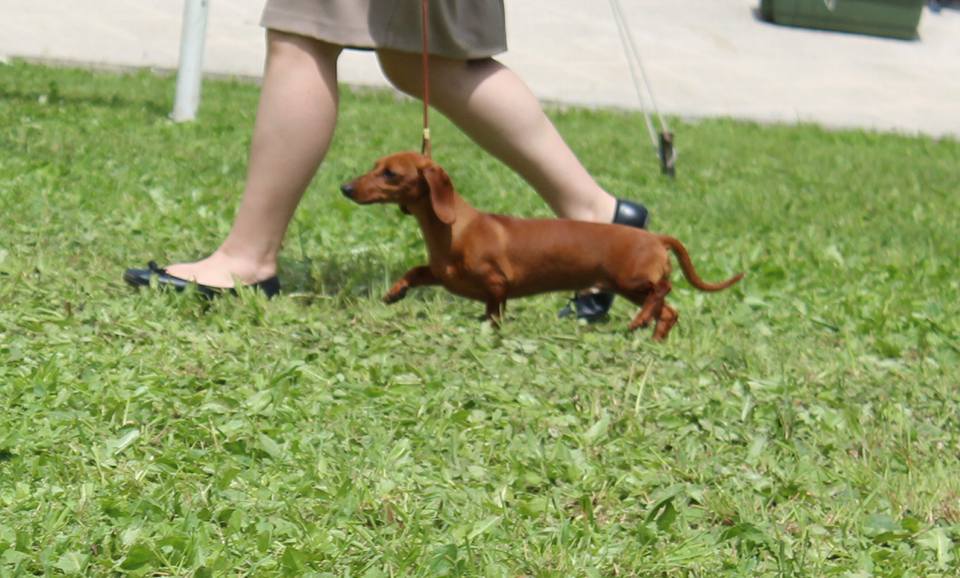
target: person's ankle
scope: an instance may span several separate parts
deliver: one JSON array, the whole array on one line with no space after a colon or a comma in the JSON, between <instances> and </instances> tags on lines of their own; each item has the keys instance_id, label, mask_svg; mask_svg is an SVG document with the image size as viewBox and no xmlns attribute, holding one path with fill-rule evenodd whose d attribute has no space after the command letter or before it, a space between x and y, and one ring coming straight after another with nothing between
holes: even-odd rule
<instances>
[{"instance_id":1,"label":"person's ankle","mask_svg":"<svg viewBox=\"0 0 960 578\"><path fill-rule=\"evenodd\" d=\"M615 216L615 210L617 202L617 198L611 197L601 199L589 205L585 204L565 211L560 215L564 218L575 220L602 223L612 223Z\"/></svg>"}]
</instances>

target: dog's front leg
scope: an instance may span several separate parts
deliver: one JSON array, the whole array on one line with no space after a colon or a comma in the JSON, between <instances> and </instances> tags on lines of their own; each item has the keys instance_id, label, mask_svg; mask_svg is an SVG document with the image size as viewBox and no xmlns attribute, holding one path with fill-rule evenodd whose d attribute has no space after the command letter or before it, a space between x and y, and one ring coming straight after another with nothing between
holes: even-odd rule
<instances>
[{"instance_id":1,"label":"dog's front leg","mask_svg":"<svg viewBox=\"0 0 960 578\"><path fill-rule=\"evenodd\" d=\"M504 313L505 313L507 300L506 282L502 275L496 275L487 278L486 285L488 295L485 301L486 307L485 315L494 327L499 327Z\"/></svg>"},{"instance_id":2,"label":"dog's front leg","mask_svg":"<svg viewBox=\"0 0 960 578\"><path fill-rule=\"evenodd\" d=\"M383 298L384 303L391 304L403 299L410 288L422 286L437 285L441 283L434 275L428 266L419 266L411 269L399 280L392 286Z\"/></svg>"},{"instance_id":3,"label":"dog's front leg","mask_svg":"<svg viewBox=\"0 0 960 578\"><path fill-rule=\"evenodd\" d=\"M506 308L506 300L495 299L491 299L486 302L486 308L485 317L496 328L500 327L502 318Z\"/></svg>"}]
</instances>

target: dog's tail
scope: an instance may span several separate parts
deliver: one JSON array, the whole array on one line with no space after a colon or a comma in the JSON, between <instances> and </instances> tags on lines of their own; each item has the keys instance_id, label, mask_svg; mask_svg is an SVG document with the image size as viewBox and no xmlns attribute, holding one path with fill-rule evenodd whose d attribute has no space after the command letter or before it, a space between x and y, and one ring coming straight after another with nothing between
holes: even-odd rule
<instances>
[{"instance_id":1,"label":"dog's tail","mask_svg":"<svg viewBox=\"0 0 960 578\"><path fill-rule=\"evenodd\" d=\"M679 262L683 273L686 279L696 288L707 292L716 292L727 288L738 282L745 274L739 273L728 279L722 282L716 283L708 283L703 281L696 272L686 249L682 243L675 238L665 235L659 235L661 242L672 250Z\"/></svg>"}]
</instances>

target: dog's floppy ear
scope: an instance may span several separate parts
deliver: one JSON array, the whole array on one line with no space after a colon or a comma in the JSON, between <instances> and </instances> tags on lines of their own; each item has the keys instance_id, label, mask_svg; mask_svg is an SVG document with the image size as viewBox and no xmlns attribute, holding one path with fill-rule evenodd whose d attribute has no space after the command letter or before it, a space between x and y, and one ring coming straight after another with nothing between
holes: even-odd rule
<instances>
[{"instance_id":1,"label":"dog's floppy ear","mask_svg":"<svg viewBox=\"0 0 960 578\"><path fill-rule=\"evenodd\" d=\"M423 169L423 175L429 189L433 209L440 221L448 225L453 224L456 219L456 214L454 204L454 192L451 180L444 170L438 166L431 164Z\"/></svg>"}]
</instances>

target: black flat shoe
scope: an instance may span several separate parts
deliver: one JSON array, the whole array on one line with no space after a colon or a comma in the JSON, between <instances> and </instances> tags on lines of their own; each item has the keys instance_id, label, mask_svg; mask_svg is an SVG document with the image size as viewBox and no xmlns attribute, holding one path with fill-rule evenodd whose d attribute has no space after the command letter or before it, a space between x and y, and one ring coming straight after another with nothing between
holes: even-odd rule
<instances>
[{"instance_id":1,"label":"black flat shoe","mask_svg":"<svg viewBox=\"0 0 960 578\"><path fill-rule=\"evenodd\" d=\"M232 288L219 288L197 283L168 274L164 268L160 268L154 261L150 261L146 269L127 269L123 276L124 281L134 287L150 287L151 279L155 279L158 286L171 288L176 291L183 291L188 287L193 286L201 294L207 297L214 297L225 293L236 294L236 290ZM280 293L280 285L278 277L274 276L265 280L245 286L263 292L269 299Z\"/></svg>"},{"instance_id":2,"label":"black flat shoe","mask_svg":"<svg viewBox=\"0 0 960 578\"><path fill-rule=\"evenodd\" d=\"M574 295L570 302L559 313L560 319L576 315L576 319L582 319L590 323L598 322L606 318L614 300L614 294L607 292L587 292ZM614 216L613 223L646 229L649 216L647 209L641 204L618 198Z\"/></svg>"},{"instance_id":3,"label":"black flat shoe","mask_svg":"<svg viewBox=\"0 0 960 578\"><path fill-rule=\"evenodd\" d=\"M577 319L581 319L585 320L589 323L594 323L605 319L615 297L613 293L595 291L597 292L581 293L575 294L568 303L557 315L561 318L567 318L575 315Z\"/></svg>"}]
</instances>

